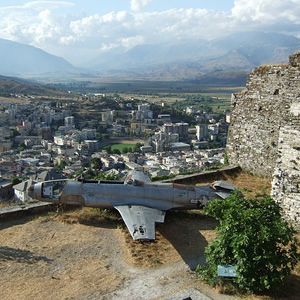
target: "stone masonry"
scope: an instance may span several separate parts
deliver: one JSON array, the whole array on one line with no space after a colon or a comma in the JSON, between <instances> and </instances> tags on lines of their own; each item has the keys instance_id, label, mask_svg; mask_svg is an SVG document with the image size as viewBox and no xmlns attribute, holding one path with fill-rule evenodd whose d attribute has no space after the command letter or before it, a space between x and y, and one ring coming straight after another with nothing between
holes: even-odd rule
<instances>
[{"instance_id":1,"label":"stone masonry","mask_svg":"<svg viewBox=\"0 0 300 300\"><path fill-rule=\"evenodd\" d=\"M228 135L227 154L230 163L239 166L246 171L259 176L273 178L271 195L282 207L288 219L300 227L300 51L290 56L290 65L267 65L256 68L249 76L245 91L232 96L231 123Z\"/></svg>"}]
</instances>

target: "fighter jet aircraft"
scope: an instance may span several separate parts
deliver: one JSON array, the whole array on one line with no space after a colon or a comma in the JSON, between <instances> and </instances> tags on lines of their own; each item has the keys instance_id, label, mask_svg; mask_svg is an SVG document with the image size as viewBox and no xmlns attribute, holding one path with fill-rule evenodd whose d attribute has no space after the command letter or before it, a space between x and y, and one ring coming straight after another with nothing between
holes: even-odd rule
<instances>
[{"instance_id":1,"label":"fighter jet aircraft","mask_svg":"<svg viewBox=\"0 0 300 300\"><path fill-rule=\"evenodd\" d=\"M204 186L197 186L168 183L155 183L151 182L148 176L140 171L133 171L126 177L125 181L107 181L85 180L78 181L74 180L56 180L40 182L33 185L29 188L29 196L40 201L75 205L102 208L114 208L118 210L122 217L131 235L134 240L155 240L155 222L163 223L166 211L172 209L198 209L204 207L212 198L227 198L236 187L226 182L219 181L212 186L208 185Z\"/></svg>"}]
</instances>

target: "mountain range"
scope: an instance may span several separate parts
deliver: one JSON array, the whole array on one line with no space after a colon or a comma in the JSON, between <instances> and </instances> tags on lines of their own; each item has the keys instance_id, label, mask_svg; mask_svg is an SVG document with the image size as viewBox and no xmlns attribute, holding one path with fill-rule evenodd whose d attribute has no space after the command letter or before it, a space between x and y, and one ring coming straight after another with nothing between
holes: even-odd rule
<instances>
[{"instance_id":1,"label":"mountain range","mask_svg":"<svg viewBox=\"0 0 300 300\"><path fill-rule=\"evenodd\" d=\"M0 49L1 53L0 60L0 74L4 75L13 76L26 76L49 73L60 72L78 72L77 68L75 67L64 59L50 54L38 48L4 39L0 39Z\"/></svg>"},{"instance_id":2,"label":"mountain range","mask_svg":"<svg viewBox=\"0 0 300 300\"><path fill-rule=\"evenodd\" d=\"M203 40L183 41L156 45L139 45L126 52L116 50L98 56L83 68L75 67L64 59L50 54L38 48L6 40L0 39L0 48L2 54L0 58L0 74L14 76L36 77L38 75L49 78L53 77L70 78L91 77L97 76L104 77L134 78L172 80L197 80L208 84L221 81L230 83L231 76L234 81L244 82L247 75L253 68L261 64L270 63L284 63L288 61L288 56L300 48L300 39L292 36L275 33L253 32L237 33L216 40L208 41Z\"/></svg>"}]
</instances>

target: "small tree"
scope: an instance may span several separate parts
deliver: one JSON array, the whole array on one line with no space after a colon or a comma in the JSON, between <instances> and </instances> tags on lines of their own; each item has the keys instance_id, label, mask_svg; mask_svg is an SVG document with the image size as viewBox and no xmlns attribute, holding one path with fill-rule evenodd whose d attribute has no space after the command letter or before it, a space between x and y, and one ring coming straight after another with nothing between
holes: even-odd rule
<instances>
[{"instance_id":1,"label":"small tree","mask_svg":"<svg viewBox=\"0 0 300 300\"><path fill-rule=\"evenodd\" d=\"M141 149L140 148L144 145L142 144L138 142L137 142L134 147L133 150L135 152L141 152Z\"/></svg>"},{"instance_id":2,"label":"small tree","mask_svg":"<svg viewBox=\"0 0 300 300\"><path fill-rule=\"evenodd\" d=\"M116 154L121 155L121 151L118 149L113 149L113 154Z\"/></svg>"},{"instance_id":3,"label":"small tree","mask_svg":"<svg viewBox=\"0 0 300 300\"><path fill-rule=\"evenodd\" d=\"M90 167L90 163L88 162L81 162L82 169L83 168L89 168Z\"/></svg>"},{"instance_id":4,"label":"small tree","mask_svg":"<svg viewBox=\"0 0 300 300\"><path fill-rule=\"evenodd\" d=\"M200 278L205 280L212 285L225 283L217 276L217 266L220 264L227 264L236 266L237 276L233 281L237 287L250 292L260 291L277 288L281 286L285 278L295 266L300 257L297 253L297 241L294 236L296 231L282 219L279 205L269 197L261 199L246 200L236 192L233 195L224 200L215 199L209 203L205 209L205 213L216 218L221 223L217 228L218 237L206 247L205 253L209 266L198 266L196 271Z\"/></svg>"},{"instance_id":5,"label":"small tree","mask_svg":"<svg viewBox=\"0 0 300 300\"><path fill-rule=\"evenodd\" d=\"M67 165L66 161L62 160L61 159L59 166L59 168L63 170L66 166Z\"/></svg>"},{"instance_id":6,"label":"small tree","mask_svg":"<svg viewBox=\"0 0 300 300\"><path fill-rule=\"evenodd\" d=\"M95 177L95 173L90 169L89 169L85 172L84 173L84 178L91 179L93 179Z\"/></svg>"},{"instance_id":7,"label":"small tree","mask_svg":"<svg viewBox=\"0 0 300 300\"><path fill-rule=\"evenodd\" d=\"M104 148L107 153L108 154L112 154L112 147L113 146L109 145L105 147Z\"/></svg>"},{"instance_id":8,"label":"small tree","mask_svg":"<svg viewBox=\"0 0 300 300\"><path fill-rule=\"evenodd\" d=\"M120 179L120 175L118 174L109 173L111 174L107 173L109 172L105 172L103 173L99 173L93 177L93 179L98 180L118 180Z\"/></svg>"},{"instance_id":9,"label":"small tree","mask_svg":"<svg viewBox=\"0 0 300 300\"><path fill-rule=\"evenodd\" d=\"M57 172L61 173L64 168L65 168L67 164L66 161L62 160L61 160L59 164L55 164L55 166L54 166Z\"/></svg>"},{"instance_id":10,"label":"small tree","mask_svg":"<svg viewBox=\"0 0 300 300\"><path fill-rule=\"evenodd\" d=\"M15 185L20 183L21 181L19 178L15 177L14 176L11 180L12 185Z\"/></svg>"},{"instance_id":11,"label":"small tree","mask_svg":"<svg viewBox=\"0 0 300 300\"><path fill-rule=\"evenodd\" d=\"M94 167L92 168L99 169L99 171L102 167L102 162L100 158L95 157L90 159L92 160L90 161L92 166Z\"/></svg>"},{"instance_id":12,"label":"small tree","mask_svg":"<svg viewBox=\"0 0 300 300\"><path fill-rule=\"evenodd\" d=\"M24 143L20 143L18 147L18 151L20 151L20 152L25 150L27 148L25 144Z\"/></svg>"}]
</instances>

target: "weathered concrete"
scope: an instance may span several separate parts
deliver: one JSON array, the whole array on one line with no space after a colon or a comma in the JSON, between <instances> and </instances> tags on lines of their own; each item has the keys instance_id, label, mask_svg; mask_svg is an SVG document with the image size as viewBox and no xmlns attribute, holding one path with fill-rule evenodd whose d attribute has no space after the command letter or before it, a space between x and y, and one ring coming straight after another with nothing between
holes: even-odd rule
<instances>
[{"instance_id":1,"label":"weathered concrete","mask_svg":"<svg viewBox=\"0 0 300 300\"><path fill-rule=\"evenodd\" d=\"M4 208L0 208L0 220L15 218L18 218L24 216L24 214L31 214L38 213L42 211L46 211L50 209L54 209L55 205L52 203L45 203L37 202L35 203L18 205L5 207Z\"/></svg>"},{"instance_id":2,"label":"weathered concrete","mask_svg":"<svg viewBox=\"0 0 300 300\"><path fill-rule=\"evenodd\" d=\"M245 91L232 96L232 104L231 123L228 135L227 153L230 164L239 165L244 170L259 176L273 178L272 197L281 204L287 217L300 227L300 196L299 192L300 186L300 52L290 56L290 65L270 65L257 67L249 76Z\"/></svg>"}]
</instances>

